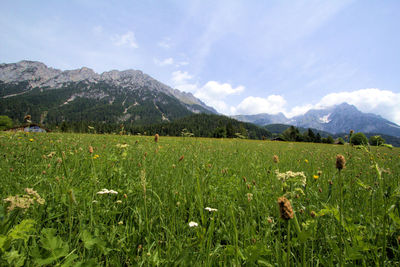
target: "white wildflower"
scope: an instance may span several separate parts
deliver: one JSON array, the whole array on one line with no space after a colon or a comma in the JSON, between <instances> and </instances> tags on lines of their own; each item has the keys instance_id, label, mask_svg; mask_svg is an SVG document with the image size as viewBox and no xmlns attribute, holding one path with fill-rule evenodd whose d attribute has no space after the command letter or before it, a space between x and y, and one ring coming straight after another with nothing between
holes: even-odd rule
<instances>
[{"instance_id":1,"label":"white wildflower","mask_svg":"<svg viewBox=\"0 0 400 267\"><path fill-rule=\"evenodd\" d=\"M189 223L189 227L197 227L198 225L198 223L192 221L190 222Z\"/></svg>"},{"instance_id":2,"label":"white wildflower","mask_svg":"<svg viewBox=\"0 0 400 267\"><path fill-rule=\"evenodd\" d=\"M218 211L218 210L214 208L207 207L204 209L210 212L214 212Z\"/></svg>"},{"instance_id":3,"label":"white wildflower","mask_svg":"<svg viewBox=\"0 0 400 267\"><path fill-rule=\"evenodd\" d=\"M297 178L301 183L304 187L306 184L306 177L304 173L305 172L298 172L288 171L284 173L279 173L278 169L277 171L276 169L275 173L279 181L285 182L290 179Z\"/></svg>"},{"instance_id":4,"label":"white wildflower","mask_svg":"<svg viewBox=\"0 0 400 267\"><path fill-rule=\"evenodd\" d=\"M100 191L96 193L99 194L118 194L118 192L113 190L103 189Z\"/></svg>"}]
</instances>

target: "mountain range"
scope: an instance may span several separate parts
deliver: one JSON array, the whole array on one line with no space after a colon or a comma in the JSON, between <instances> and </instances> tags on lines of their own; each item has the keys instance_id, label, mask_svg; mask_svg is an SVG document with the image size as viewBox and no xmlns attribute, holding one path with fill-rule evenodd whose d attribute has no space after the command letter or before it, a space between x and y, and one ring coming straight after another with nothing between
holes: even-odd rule
<instances>
[{"instance_id":1,"label":"mountain range","mask_svg":"<svg viewBox=\"0 0 400 267\"><path fill-rule=\"evenodd\" d=\"M5 64L0 64L0 114L7 115L15 120L21 120L26 114L30 114L37 121L43 123L59 123L63 121L80 121L125 122L143 124L149 124L170 121L196 113L217 113L214 109L206 105L190 93L186 93L173 89L138 70L130 70L120 71L114 70L98 74L86 67L80 69L63 71L51 68L40 62L30 61L22 61L17 63Z\"/></svg>"},{"instance_id":2,"label":"mountain range","mask_svg":"<svg viewBox=\"0 0 400 267\"><path fill-rule=\"evenodd\" d=\"M241 121L253 123L262 126L273 124L285 124L305 128L312 128L334 134L343 133L348 133L351 129L356 132L373 133L379 133L393 136L400 137L400 126L381 117L381 116L370 113L364 113L360 111L354 106L346 103L341 104L322 109L311 109L303 115L293 117L289 119L283 113L273 114L241 115L233 116L233 118Z\"/></svg>"},{"instance_id":3,"label":"mountain range","mask_svg":"<svg viewBox=\"0 0 400 267\"><path fill-rule=\"evenodd\" d=\"M40 62L23 60L17 63L0 64L0 115L6 115L21 123L25 115L30 114L35 122L58 125L64 122L77 122L81 121L107 123L125 123L139 125L148 125L174 121L197 113L218 114L216 110L208 106L191 94L174 89L158 81L139 70L110 71L99 74L88 68L84 67L74 70L60 70L48 67ZM323 109L313 109L302 115L291 118L287 118L283 113L273 114L241 115L231 117L237 120L251 123L261 126L272 124L283 124L306 128L311 128L334 134L347 133L351 130L367 133L377 133L400 137L400 126L374 114L361 112L351 105L345 103Z\"/></svg>"}]
</instances>

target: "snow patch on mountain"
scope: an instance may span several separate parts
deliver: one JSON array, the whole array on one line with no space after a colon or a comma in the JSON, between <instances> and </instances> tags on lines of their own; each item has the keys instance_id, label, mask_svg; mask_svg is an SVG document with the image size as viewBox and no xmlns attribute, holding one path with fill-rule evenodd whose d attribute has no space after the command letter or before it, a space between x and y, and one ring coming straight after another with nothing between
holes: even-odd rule
<instances>
[{"instance_id":1,"label":"snow patch on mountain","mask_svg":"<svg viewBox=\"0 0 400 267\"><path fill-rule=\"evenodd\" d=\"M319 118L319 121L322 123L329 123L331 120L329 118L331 114L331 113L328 114Z\"/></svg>"}]
</instances>

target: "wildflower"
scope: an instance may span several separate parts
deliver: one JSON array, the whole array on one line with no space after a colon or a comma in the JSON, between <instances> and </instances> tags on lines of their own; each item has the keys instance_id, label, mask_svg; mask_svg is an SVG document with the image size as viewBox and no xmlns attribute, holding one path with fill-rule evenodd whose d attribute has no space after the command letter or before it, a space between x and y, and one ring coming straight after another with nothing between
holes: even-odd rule
<instances>
[{"instance_id":1,"label":"wildflower","mask_svg":"<svg viewBox=\"0 0 400 267\"><path fill-rule=\"evenodd\" d=\"M251 202L253 198L253 194L252 193L248 193L246 194L247 196L248 202Z\"/></svg>"},{"instance_id":2,"label":"wildflower","mask_svg":"<svg viewBox=\"0 0 400 267\"><path fill-rule=\"evenodd\" d=\"M273 221L271 217L268 217L267 221L269 222L267 223L272 223Z\"/></svg>"},{"instance_id":3,"label":"wildflower","mask_svg":"<svg viewBox=\"0 0 400 267\"><path fill-rule=\"evenodd\" d=\"M279 157L276 155L274 155L273 158L273 162L275 163L279 163Z\"/></svg>"},{"instance_id":4,"label":"wildflower","mask_svg":"<svg viewBox=\"0 0 400 267\"><path fill-rule=\"evenodd\" d=\"M214 212L218 211L218 210L214 208L207 207L204 209L210 212Z\"/></svg>"},{"instance_id":5,"label":"wildflower","mask_svg":"<svg viewBox=\"0 0 400 267\"><path fill-rule=\"evenodd\" d=\"M317 173L318 176L321 176L322 175L322 171L320 169Z\"/></svg>"},{"instance_id":6,"label":"wildflower","mask_svg":"<svg viewBox=\"0 0 400 267\"><path fill-rule=\"evenodd\" d=\"M92 203L98 203L98 201L97 200L93 200Z\"/></svg>"},{"instance_id":7,"label":"wildflower","mask_svg":"<svg viewBox=\"0 0 400 267\"><path fill-rule=\"evenodd\" d=\"M119 220L118 225L123 225L123 221L120 221Z\"/></svg>"},{"instance_id":8,"label":"wildflower","mask_svg":"<svg viewBox=\"0 0 400 267\"><path fill-rule=\"evenodd\" d=\"M98 194L102 194L100 195L105 194L118 194L118 192L113 190L103 189L100 191L96 193Z\"/></svg>"},{"instance_id":9,"label":"wildflower","mask_svg":"<svg viewBox=\"0 0 400 267\"><path fill-rule=\"evenodd\" d=\"M313 177L316 181L319 177L318 175L313 175Z\"/></svg>"},{"instance_id":10,"label":"wildflower","mask_svg":"<svg viewBox=\"0 0 400 267\"><path fill-rule=\"evenodd\" d=\"M159 140L159 134L155 134L154 141L157 143Z\"/></svg>"},{"instance_id":11,"label":"wildflower","mask_svg":"<svg viewBox=\"0 0 400 267\"><path fill-rule=\"evenodd\" d=\"M25 188L25 191L28 195L33 196L34 200L36 200L36 202L42 205L43 203L44 205L45 200L42 198L41 197L37 192L38 191L33 190L33 188Z\"/></svg>"},{"instance_id":12,"label":"wildflower","mask_svg":"<svg viewBox=\"0 0 400 267\"><path fill-rule=\"evenodd\" d=\"M56 153L57 152L50 152L47 156L48 158L52 158Z\"/></svg>"},{"instance_id":13,"label":"wildflower","mask_svg":"<svg viewBox=\"0 0 400 267\"><path fill-rule=\"evenodd\" d=\"M290 179L298 177L300 180L303 186L307 185L306 184L306 177L304 173L305 172L296 172L288 171L285 173L279 173L278 169L277 171L276 169L275 173L279 181L285 182Z\"/></svg>"},{"instance_id":14,"label":"wildflower","mask_svg":"<svg viewBox=\"0 0 400 267\"><path fill-rule=\"evenodd\" d=\"M189 223L189 227L197 227L198 225L199 224L193 221L192 221L190 222Z\"/></svg>"},{"instance_id":15,"label":"wildflower","mask_svg":"<svg viewBox=\"0 0 400 267\"><path fill-rule=\"evenodd\" d=\"M121 204L123 202L121 200L117 200L116 203L117 204Z\"/></svg>"},{"instance_id":16,"label":"wildflower","mask_svg":"<svg viewBox=\"0 0 400 267\"><path fill-rule=\"evenodd\" d=\"M313 211L312 212L311 210L310 215L313 219L316 215L317 214Z\"/></svg>"},{"instance_id":17,"label":"wildflower","mask_svg":"<svg viewBox=\"0 0 400 267\"><path fill-rule=\"evenodd\" d=\"M30 137L29 141L32 142L35 140L31 138Z\"/></svg>"},{"instance_id":18,"label":"wildflower","mask_svg":"<svg viewBox=\"0 0 400 267\"><path fill-rule=\"evenodd\" d=\"M336 161L336 168L340 171L345 168L346 161L344 157L344 156L339 154L338 156L337 154Z\"/></svg>"},{"instance_id":19,"label":"wildflower","mask_svg":"<svg viewBox=\"0 0 400 267\"><path fill-rule=\"evenodd\" d=\"M96 159L100 157L98 154L95 154L93 157L93 159Z\"/></svg>"},{"instance_id":20,"label":"wildflower","mask_svg":"<svg viewBox=\"0 0 400 267\"><path fill-rule=\"evenodd\" d=\"M306 158L304 161L305 163L309 163L309 162Z\"/></svg>"},{"instance_id":21,"label":"wildflower","mask_svg":"<svg viewBox=\"0 0 400 267\"><path fill-rule=\"evenodd\" d=\"M126 200L127 198L127 194L124 194L123 196Z\"/></svg>"},{"instance_id":22,"label":"wildflower","mask_svg":"<svg viewBox=\"0 0 400 267\"><path fill-rule=\"evenodd\" d=\"M9 212L15 209L16 208L24 209L28 209L30 206L30 205L34 203L33 199L26 195L20 196L16 195L18 196L9 196L8 198L4 199L4 201L9 203L10 204L8 208L7 209Z\"/></svg>"},{"instance_id":23,"label":"wildflower","mask_svg":"<svg viewBox=\"0 0 400 267\"><path fill-rule=\"evenodd\" d=\"M128 147L130 145L126 144L118 144L116 145L118 148L122 148L123 149Z\"/></svg>"},{"instance_id":24,"label":"wildflower","mask_svg":"<svg viewBox=\"0 0 400 267\"><path fill-rule=\"evenodd\" d=\"M89 146L89 153L92 154L93 152L93 147L91 146Z\"/></svg>"},{"instance_id":25,"label":"wildflower","mask_svg":"<svg viewBox=\"0 0 400 267\"><path fill-rule=\"evenodd\" d=\"M16 208L24 209L28 209L32 203L33 204L34 204L35 200L38 204L43 205L45 201L38 193L31 188L26 188L25 191L28 195L21 195L23 196L18 195L14 196L9 196L8 198L4 199L4 201L9 203L9 205L7 209L9 212L15 209Z\"/></svg>"},{"instance_id":26,"label":"wildflower","mask_svg":"<svg viewBox=\"0 0 400 267\"><path fill-rule=\"evenodd\" d=\"M289 200L283 196L278 198L279 212L280 210L280 216L282 219L287 220L292 219L294 215L293 210L291 204Z\"/></svg>"}]
</instances>

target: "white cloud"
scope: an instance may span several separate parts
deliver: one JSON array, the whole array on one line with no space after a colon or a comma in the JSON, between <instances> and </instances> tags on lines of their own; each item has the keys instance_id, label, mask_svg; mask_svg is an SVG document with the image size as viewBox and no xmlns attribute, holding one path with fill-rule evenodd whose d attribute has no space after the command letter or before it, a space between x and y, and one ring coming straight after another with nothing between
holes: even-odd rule
<instances>
[{"instance_id":1,"label":"white cloud","mask_svg":"<svg viewBox=\"0 0 400 267\"><path fill-rule=\"evenodd\" d=\"M189 64L189 62L185 61L180 61L182 62L178 62L176 65L176 67L185 66Z\"/></svg>"},{"instance_id":2,"label":"white cloud","mask_svg":"<svg viewBox=\"0 0 400 267\"><path fill-rule=\"evenodd\" d=\"M182 84L188 83L188 80L190 80L194 77L190 75L189 74L189 73L185 71L185 73L179 70L172 73L172 81L174 85L180 89L179 86L184 85Z\"/></svg>"},{"instance_id":3,"label":"white cloud","mask_svg":"<svg viewBox=\"0 0 400 267\"><path fill-rule=\"evenodd\" d=\"M124 46L126 45L133 48L137 48L139 47L136 41L134 33L130 31L127 32L127 33L119 35L119 34L114 35L111 39L112 39L113 43L118 46Z\"/></svg>"},{"instance_id":4,"label":"white cloud","mask_svg":"<svg viewBox=\"0 0 400 267\"><path fill-rule=\"evenodd\" d=\"M223 98L224 98L229 95L238 94L244 91L244 86L239 86L235 88L233 88L230 84L226 83L221 84L221 83L214 81L209 81L201 88L200 89L199 93L207 95L208 97Z\"/></svg>"},{"instance_id":5,"label":"white cloud","mask_svg":"<svg viewBox=\"0 0 400 267\"><path fill-rule=\"evenodd\" d=\"M282 96L278 95L271 95L266 98L256 97L250 96L246 98L238 105L236 109L236 113L241 114L256 114L263 113L276 114L285 110L286 100Z\"/></svg>"},{"instance_id":6,"label":"white cloud","mask_svg":"<svg viewBox=\"0 0 400 267\"><path fill-rule=\"evenodd\" d=\"M161 66L165 66L174 64L174 59L170 57L171 58L167 58L163 60L161 60L161 61L155 58L154 61L155 64Z\"/></svg>"},{"instance_id":7,"label":"white cloud","mask_svg":"<svg viewBox=\"0 0 400 267\"><path fill-rule=\"evenodd\" d=\"M230 95L239 94L245 90L244 86L238 86L234 88L231 84L225 83L220 83L216 81L209 81L201 87L197 82L192 81L193 77L192 75L185 71L185 73L179 70L172 73L172 81L175 87L183 91L190 92L194 94L194 96L198 98L207 104L215 108L219 112L226 114L230 114L234 108L229 106L225 101L225 98Z\"/></svg>"},{"instance_id":8,"label":"white cloud","mask_svg":"<svg viewBox=\"0 0 400 267\"><path fill-rule=\"evenodd\" d=\"M169 49L171 46L171 39L167 37L168 38L165 38L161 41L158 43L158 46L163 48L165 49Z\"/></svg>"}]
</instances>

